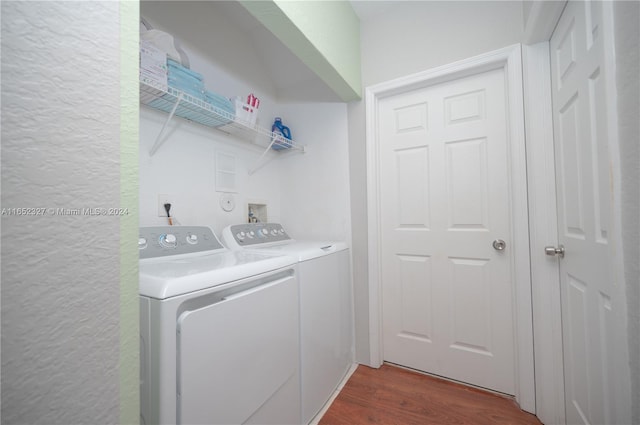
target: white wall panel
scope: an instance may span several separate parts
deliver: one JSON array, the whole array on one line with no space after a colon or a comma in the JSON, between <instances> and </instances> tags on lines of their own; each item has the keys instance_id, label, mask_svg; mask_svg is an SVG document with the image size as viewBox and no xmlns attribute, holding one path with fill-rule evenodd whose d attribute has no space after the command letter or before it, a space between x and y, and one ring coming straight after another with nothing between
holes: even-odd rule
<instances>
[{"instance_id":1,"label":"white wall panel","mask_svg":"<svg viewBox=\"0 0 640 425\"><path fill-rule=\"evenodd\" d=\"M489 261L485 259L450 258L450 265L453 276L451 294L454 301L451 313L452 333L452 344L454 348L471 351L482 354L491 355L491 339L492 335L491 324L491 313L492 309L491 300L491 283L488 278L489 274L487 270Z\"/></svg>"},{"instance_id":2,"label":"white wall panel","mask_svg":"<svg viewBox=\"0 0 640 425\"><path fill-rule=\"evenodd\" d=\"M405 228L419 228L428 229L430 220L429 205L429 146L397 150L396 154L398 210L398 226Z\"/></svg>"},{"instance_id":3,"label":"white wall panel","mask_svg":"<svg viewBox=\"0 0 640 425\"><path fill-rule=\"evenodd\" d=\"M429 343L432 336L432 313L433 309L432 300L432 270L430 257L426 256L406 255L398 255L397 258L401 291L401 308L402 314L400 335L412 338L420 338Z\"/></svg>"},{"instance_id":4,"label":"white wall panel","mask_svg":"<svg viewBox=\"0 0 640 425\"><path fill-rule=\"evenodd\" d=\"M488 191L487 170L488 163L486 148L486 138L468 140L445 143L445 159L448 206L449 229L476 229L488 230L488 205L489 197Z\"/></svg>"}]
</instances>

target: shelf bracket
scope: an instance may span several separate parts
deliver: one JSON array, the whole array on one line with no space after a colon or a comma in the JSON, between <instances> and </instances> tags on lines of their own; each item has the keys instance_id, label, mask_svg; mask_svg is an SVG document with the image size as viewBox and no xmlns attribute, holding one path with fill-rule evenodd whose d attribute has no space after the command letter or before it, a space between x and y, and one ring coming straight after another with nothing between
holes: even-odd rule
<instances>
[{"instance_id":1,"label":"shelf bracket","mask_svg":"<svg viewBox=\"0 0 640 425\"><path fill-rule=\"evenodd\" d=\"M277 141L277 137L272 136L271 141L264 151L255 163L253 167L249 169L248 174L252 175L261 168L274 158L263 160L272 147L275 142ZM301 153L305 153L305 147L298 145L290 149L290 152L297 151Z\"/></svg>"},{"instance_id":2,"label":"shelf bracket","mask_svg":"<svg viewBox=\"0 0 640 425\"><path fill-rule=\"evenodd\" d=\"M270 143L264 151L251 169L249 169L248 175L252 175L258 170L264 166L268 161L263 161L263 159L272 147L276 140L276 138L272 137Z\"/></svg>"},{"instance_id":3,"label":"shelf bracket","mask_svg":"<svg viewBox=\"0 0 640 425\"><path fill-rule=\"evenodd\" d=\"M166 139L162 139L166 130L167 125L173 117L179 105L182 98L183 93L179 92L175 103L164 124L163 125L161 130L158 135L154 144L149 152L150 156L153 156Z\"/></svg>"}]
</instances>

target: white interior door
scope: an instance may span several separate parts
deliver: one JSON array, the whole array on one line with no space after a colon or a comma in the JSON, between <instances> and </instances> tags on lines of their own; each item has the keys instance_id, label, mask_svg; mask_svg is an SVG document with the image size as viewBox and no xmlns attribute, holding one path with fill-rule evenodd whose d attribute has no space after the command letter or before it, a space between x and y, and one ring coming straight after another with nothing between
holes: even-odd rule
<instances>
[{"instance_id":1,"label":"white interior door","mask_svg":"<svg viewBox=\"0 0 640 425\"><path fill-rule=\"evenodd\" d=\"M560 261L566 416L567 423L601 424L626 423L616 412L616 398L620 398L614 371L618 368L615 359L615 350L626 350L626 345L618 345L615 337L619 314L624 299L622 289L612 261L613 240L610 164L610 148L613 138L612 127L617 124L609 118L612 106L607 94L613 65L607 58L603 40L605 31L611 31L603 18L607 2L569 1L550 41L554 132L557 176L559 242L567 252Z\"/></svg>"},{"instance_id":2,"label":"white interior door","mask_svg":"<svg viewBox=\"0 0 640 425\"><path fill-rule=\"evenodd\" d=\"M508 157L508 129L506 121L504 69L498 69L381 99L379 122L381 264L384 360L509 394L515 391L513 288L513 259ZM495 240L504 240L505 248L501 251L492 246Z\"/></svg>"}]
</instances>

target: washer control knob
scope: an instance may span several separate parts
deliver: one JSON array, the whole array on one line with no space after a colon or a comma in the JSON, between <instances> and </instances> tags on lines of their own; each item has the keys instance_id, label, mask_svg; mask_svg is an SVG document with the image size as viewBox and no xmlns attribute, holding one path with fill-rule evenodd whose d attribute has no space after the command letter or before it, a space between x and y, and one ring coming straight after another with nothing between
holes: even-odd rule
<instances>
[{"instance_id":1,"label":"washer control knob","mask_svg":"<svg viewBox=\"0 0 640 425\"><path fill-rule=\"evenodd\" d=\"M198 236L195 234L194 234L191 233L187 235L186 240L188 243L193 245L198 243Z\"/></svg>"},{"instance_id":2,"label":"washer control knob","mask_svg":"<svg viewBox=\"0 0 640 425\"><path fill-rule=\"evenodd\" d=\"M160 245L166 248L175 248L177 245L177 239L175 235L171 234L164 234L160 236Z\"/></svg>"},{"instance_id":3,"label":"washer control knob","mask_svg":"<svg viewBox=\"0 0 640 425\"><path fill-rule=\"evenodd\" d=\"M284 235L285 232L283 228L280 228L278 232L280 235Z\"/></svg>"},{"instance_id":4,"label":"washer control knob","mask_svg":"<svg viewBox=\"0 0 640 425\"><path fill-rule=\"evenodd\" d=\"M142 237L140 237L138 243L138 245L139 249L143 249L147 247L147 242L146 238Z\"/></svg>"},{"instance_id":5,"label":"washer control knob","mask_svg":"<svg viewBox=\"0 0 640 425\"><path fill-rule=\"evenodd\" d=\"M261 231L263 235L266 235L264 236L268 235L269 231L267 230L269 229L263 228Z\"/></svg>"},{"instance_id":6,"label":"washer control knob","mask_svg":"<svg viewBox=\"0 0 640 425\"><path fill-rule=\"evenodd\" d=\"M246 234L244 232L240 232L236 234L236 239L240 241L243 241L245 238Z\"/></svg>"},{"instance_id":7,"label":"washer control knob","mask_svg":"<svg viewBox=\"0 0 640 425\"><path fill-rule=\"evenodd\" d=\"M255 237L255 233L254 231L250 231L247 235L248 239L249 237L250 239Z\"/></svg>"},{"instance_id":8,"label":"washer control knob","mask_svg":"<svg viewBox=\"0 0 640 425\"><path fill-rule=\"evenodd\" d=\"M276 229L272 229L271 232L270 232L272 236L277 236L278 232Z\"/></svg>"}]
</instances>

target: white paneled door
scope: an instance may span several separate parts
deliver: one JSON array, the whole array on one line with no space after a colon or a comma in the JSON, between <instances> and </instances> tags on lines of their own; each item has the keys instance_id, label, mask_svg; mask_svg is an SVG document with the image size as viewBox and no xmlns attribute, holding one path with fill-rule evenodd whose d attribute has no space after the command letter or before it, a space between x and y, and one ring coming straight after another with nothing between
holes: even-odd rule
<instances>
[{"instance_id":1,"label":"white paneled door","mask_svg":"<svg viewBox=\"0 0 640 425\"><path fill-rule=\"evenodd\" d=\"M512 227L510 217L508 134L504 69L498 69L380 99L379 133L382 303L383 307L383 342L384 360L508 394L515 393Z\"/></svg>"},{"instance_id":2,"label":"white paneled door","mask_svg":"<svg viewBox=\"0 0 640 425\"><path fill-rule=\"evenodd\" d=\"M610 147L616 135L612 131L616 124L611 118L612 104L607 95L614 65L608 60L604 42L605 31L611 31L604 18L607 2L569 1L550 41L553 111L557 179L559 243L564 246L565 256L560 261L565 384L566 419L569 424L602 424L627 423L625 417L617 417L615 404L620 397L615 371L620 365L616 365L616 350L625 350L625 346L616 343L617 324L623 301L620 276L616 276L615 267L611 262L613 245L612 212L612 195L610 169Z\"/></svg>"}]
</instances>

